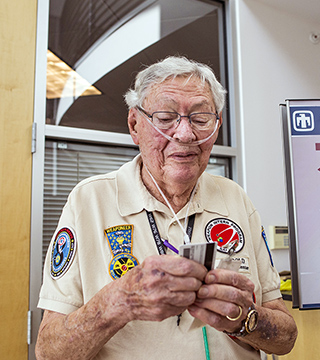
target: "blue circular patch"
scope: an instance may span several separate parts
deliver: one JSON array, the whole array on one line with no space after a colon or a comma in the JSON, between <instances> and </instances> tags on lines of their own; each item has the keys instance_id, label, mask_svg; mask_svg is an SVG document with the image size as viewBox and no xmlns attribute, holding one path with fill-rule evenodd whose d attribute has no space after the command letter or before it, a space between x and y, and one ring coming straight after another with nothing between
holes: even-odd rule
<instances>
[{"instance_id":1,"label":"blue circular patch","mask_svg":"<svg viewBox=\"0 0 320 360\"><path fill-rule=\"evenodd\" d=\"M61 228L58 232L53 243L51 257L51 276L53 279L57 279L64 275L68 269L71 264L75 254L76 248L76 240L73 231L69 228Z\"/></svg>"}]
</instances>

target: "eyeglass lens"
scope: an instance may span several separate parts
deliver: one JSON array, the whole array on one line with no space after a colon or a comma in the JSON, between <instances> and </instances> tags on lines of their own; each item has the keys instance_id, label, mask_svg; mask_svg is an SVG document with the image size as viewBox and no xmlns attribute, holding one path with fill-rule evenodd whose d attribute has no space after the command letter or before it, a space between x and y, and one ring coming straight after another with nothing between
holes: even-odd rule
<instances>
[{"instance_id":1,"label":"eyeglass lens","mask_svg":"<svg viewBox=\"0 0 320 360\"><path fill-rule=\"evenodd\" d=\"M152 120L154 125L162 129L168 129L177 127L180 123L182 118L187 118L189 121L192 127L198 130L208 130L214 128L215 124L218 119L217 115L213 113L194 113L187 116L182 116L174 112L170 112L160 111L152 113Z\"/></svg>"}]
</instances>

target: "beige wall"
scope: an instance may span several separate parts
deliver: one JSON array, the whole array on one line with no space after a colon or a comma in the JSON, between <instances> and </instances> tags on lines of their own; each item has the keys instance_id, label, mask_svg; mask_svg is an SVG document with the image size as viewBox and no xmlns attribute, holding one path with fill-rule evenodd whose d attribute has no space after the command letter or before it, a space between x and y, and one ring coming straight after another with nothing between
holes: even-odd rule
<instances>
[{"instance_id":1,"label":"beige wall","mask_svg":"<svg viewBox=\"0 0 320 360\"><path fill-rule=\"evenodd\" d=\"M0 0L0 7L0 112L0 227L1 231L0 240L0 289L1 293L0 310L0 350L1 358L8 360L14 359L19 360L27 359L27 318L29 291L29 261L30 227L31 175L31 128L33 120L34 76L35 55L36 0Z\"/></svg>"},{"instance_id":2,"label":"beige wall","mask_svg":"<svg viewBox=\"0 0 320 360\"><path fill-rule=\"evenodd\" d=\"M279 357L279 360L311 360L319 358L320 348L319 334L320 314L320 310L304 310L292 309L292 303L287 301L286 300L286 305L288 309L293 316L296 322L299 331L297 340L294 349L287 355Z\"/></svg>"},{"instance_id":3,"label":"beige wall","mask_svg":"<svg viewBox=\"0 0 320 360\"><path fill-rule=\"evenodd\" d=\"M320 348L320 343L318 338L320 319L320 310L306 310L292 309L292 303L288 301L285 301L287 307L290 312L294 318L296 322L298 329L298 336L295 345L293 349L289 354L282 356L278 356L277 359L282 360L314 360L319 358ZM268 355L268 360L272 359L272 355Z\"/></svg>"}]
</instances>

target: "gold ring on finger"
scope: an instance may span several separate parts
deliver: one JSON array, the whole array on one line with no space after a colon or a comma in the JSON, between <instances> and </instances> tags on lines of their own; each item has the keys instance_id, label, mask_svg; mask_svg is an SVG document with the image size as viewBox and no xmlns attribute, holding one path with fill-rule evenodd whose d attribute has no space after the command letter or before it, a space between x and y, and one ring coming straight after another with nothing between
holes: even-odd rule
<instances>
[{"instance_id":1,"label":"gold ring on finger","mask_svg":"<svg viewBox=\"0 0 320 360\"><path fill-rule=\"evenodd\" d=\"M238 316L234 318L227 316L226 317L227 319L231 321L235 321L239 319L241 317L242 313L242 309L240 305L238 305L239 309L239 314Z\"/></svg>"}]
</instances>

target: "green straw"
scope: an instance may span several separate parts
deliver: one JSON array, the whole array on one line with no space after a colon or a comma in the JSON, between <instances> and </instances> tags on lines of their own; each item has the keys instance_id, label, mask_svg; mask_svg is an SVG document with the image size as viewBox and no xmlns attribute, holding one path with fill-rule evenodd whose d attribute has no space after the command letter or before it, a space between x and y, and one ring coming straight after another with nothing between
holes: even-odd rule
<instances>
[{"instance_id":1,"label":"green straw","mask_svg":"<svg viewBox=\"0 0 320 360\"><path fill-rule=\"evenodd\" d=\"M208 342L207 335L206 327L204 327L206 326L202 327L203 338L204 342L205 352L206 356L206 360L210 360L210 355Z\"/></svg>"}]
</instances>

